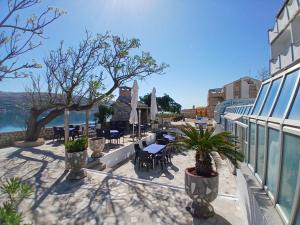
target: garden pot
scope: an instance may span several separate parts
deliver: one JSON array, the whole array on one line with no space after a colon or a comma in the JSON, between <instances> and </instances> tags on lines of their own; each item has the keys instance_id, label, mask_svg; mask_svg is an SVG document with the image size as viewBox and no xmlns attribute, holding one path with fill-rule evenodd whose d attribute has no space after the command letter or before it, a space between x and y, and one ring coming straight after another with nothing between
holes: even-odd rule
<instances>
[{"instance_id":1,"label":"garden pot","mask_svg":"<svg viewBox=\"0 0 300 225\"><path fill-rule=\"evenodd\" d=\"M151 126L153 130L157 130L159 126L159 124L152 124Z\"/></svg>"},{"instance_id":2,"label":"garden pot","mask_svg":"<svg viewBox=\"0 0 300 225\"><path fill-rule=\"evenodd\" d=\"M213 172L210 177L199 176L195 174L195 167L185 169L185 190L188 196L192 199L192 203L187 208L195 217L202 218L206 218L214 215L214 210L210 203L217 198L218 192L219 178L217 172Z\"/></svg>"},{"instance_id":3,"label":"garden pot","mask_svg":"<svg viewBox=\"0 0 300 225\"><path fill-rule=\"evenodd\" d=\"M91 156L93 158L100 158L102 156L102 152L105 146L105 143L106 141L104 137L97 137L93 138L90 138L89 141L89 147L93 152Z\"/></svg>"},{"instance_id":4,"label":"garden pot","mask_svg":"<svg viewBox=\"0 0 300 225\"><path fill-rule=\"evenodd\" d=\"M84 178L86 175L85 171L81 168L85 167L87 159L87 150L83 150L85 151L71 153L67 153L67 160L69 168L70 168L70 172L67 178L67 179L72 180L78 180Z\"/></svg>"}]
</instances>

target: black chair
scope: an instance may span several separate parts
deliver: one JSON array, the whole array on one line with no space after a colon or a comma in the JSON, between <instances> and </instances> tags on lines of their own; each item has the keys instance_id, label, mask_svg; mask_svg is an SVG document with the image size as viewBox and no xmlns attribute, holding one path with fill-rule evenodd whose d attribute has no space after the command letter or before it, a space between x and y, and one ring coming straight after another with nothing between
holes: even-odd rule
<instances>
[{"instance_id":1,"label":"black chair","mask_svg":"<svg viewBox=\"0 0 300 225\"><path fill-rule=\"evenodd\" d=\"M162 171L164 166L166 167L167 165L167 151L165 147L160 153L160 154L155 155L155 160L157 164L159 162L161 166Z\"/></svg>"},{"instance_id":2,"label":"black chair","mask_svg":"<svg viewBox=\"0 0 300 225\"><path fill-rule=\"evenodd\" d=\"M96 136L99 137L105 137L104 130L102 129L96 129Z\"/></svg>"},{"instance_id":3,"label":"black chair","mask_svg":"<svg viewBox=\"0 0 300 225\"><path fill-rule=\"evenodd\" d=\"M72 133L73 137L72 135L73 140L75 137L76 135L78 139L81 133L79 124L78 126L77 124L74 128L73 132Z\"/></svg>"},{"instance_id":4,"label":"black chair","mask_svg":"<svg viewBox=\"0 0 300 225\"><path fill-rule=\"evenodd\" d=\"M135 155L134 164L136 164L136 161L139 159L140 153L142 150L139 145L140 144L134 144Z\"/></svg>"},{"instance_id":5,"label":"black chair","mask_svg":"<svg viewBox=\"0 0 300 225\"><path fill-rule=\"evenodd\" d=\"M59 139L60 141L61 139L64 135L64 130L57 127L53 127L53 142L56 138L58 142Z\"/></svg>"},{"instance_id":6,"label":"black chair","mask_svg":"<svg viewBox=\"0 0 300 225\"><path fill-rule=\"evenodd\" d=\"M169 144L169 141L165 139L157 139L156 142L156 144L165 145Z\"/></svg>"},{"instance_id":7,"label":"black chair","mask_svg":"<svg viewBox=\"0 0 300 225\"><path fill-rule=\"evenodd\" d=\"M146 151L140 151L139 154L139 168L142 167L146 166L147 170L154 167L153 162L152 154L151 154Z\"/></svg>"},{"instance_id":8,"label":"black chair","mask_svg":"<svg viewBox=\"0 0 300 225\"><path fill-rule=\"evenodd\" d=\"M142 141L142 144L144 148L148 146L146 142L147 141Z\"/></svg>"}]
</instances>

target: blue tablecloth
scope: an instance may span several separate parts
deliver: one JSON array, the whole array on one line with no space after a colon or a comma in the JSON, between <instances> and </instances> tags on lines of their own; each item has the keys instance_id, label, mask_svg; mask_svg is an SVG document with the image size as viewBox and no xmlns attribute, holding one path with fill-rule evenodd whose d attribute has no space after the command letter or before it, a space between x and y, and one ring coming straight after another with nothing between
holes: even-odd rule
<instances>
[{"instance_id":1,"label":"blue tablecloth","mask_svg":"<svg viewBox=\"0 0 300 225\"><path fill-rule=\"evenodd\" d=\"M119 133L119 131L117 130L110 130L110 133L116 134L114 133Z\"/></svg>"},{"instance_id":2,"label":"blue tablecloth","mask_svg":"<svg viewBox=\"0 0 300 225\"><path fill-rule=\"evenodd\" d=\"M148 146L143 149L143 150L149 152L147 153L155 154L159 152L166 147L166 145L152 144Z\"/></svg>"},{"instance_id":3,"label":"blue tablecloth","mask_svg":"<svg viewBox=\"0 0 300 225\"><path fill-rule=\"evenodd\" d=\"M175 137L171 135L164 134L164 135L162 136L170 141L174 141L175 139Z\"/></svg>"}]
</instances>

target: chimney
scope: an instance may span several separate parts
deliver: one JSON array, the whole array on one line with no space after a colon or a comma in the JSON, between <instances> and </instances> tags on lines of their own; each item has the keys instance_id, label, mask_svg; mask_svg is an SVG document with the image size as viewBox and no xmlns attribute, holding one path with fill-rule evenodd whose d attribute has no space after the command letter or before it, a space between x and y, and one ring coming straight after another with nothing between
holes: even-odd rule
<instances>
[{"instance_id":1,"label":"chimney","mask_svg":"<svg viewBox=\"0 0 300 225\"><path fill-rule=\"evenodd\" d=\"M119 96L126 97L131 97L131 88L126 86L121 86L123 87L119 87Z\"/></svg>"}]
</instances>

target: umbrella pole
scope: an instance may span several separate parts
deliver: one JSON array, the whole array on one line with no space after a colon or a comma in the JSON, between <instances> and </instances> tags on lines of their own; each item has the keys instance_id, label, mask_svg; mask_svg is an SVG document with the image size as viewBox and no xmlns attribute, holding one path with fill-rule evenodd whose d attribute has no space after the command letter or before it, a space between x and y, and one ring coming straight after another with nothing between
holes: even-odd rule
<instances>
[{"instance_id":1,"label":"umbrella pole","mask_svg":"<svg viewBox=\"0 0 300 225\"><path fill-rule=\"evenodd\" d=\"M134 140L134 123L133 126L133 133L132 138L133 136L133 142Z\"/></svg>"}]
</instances>

